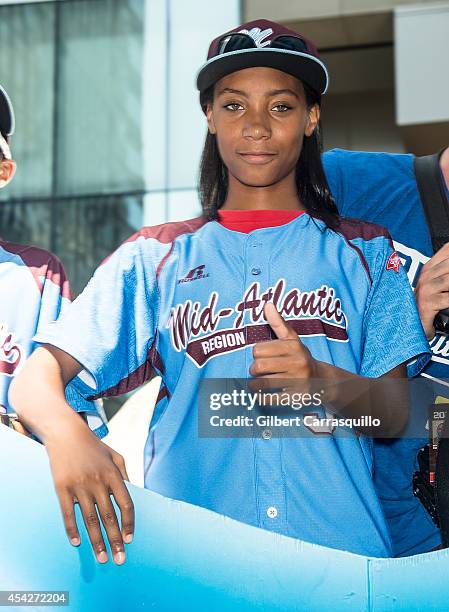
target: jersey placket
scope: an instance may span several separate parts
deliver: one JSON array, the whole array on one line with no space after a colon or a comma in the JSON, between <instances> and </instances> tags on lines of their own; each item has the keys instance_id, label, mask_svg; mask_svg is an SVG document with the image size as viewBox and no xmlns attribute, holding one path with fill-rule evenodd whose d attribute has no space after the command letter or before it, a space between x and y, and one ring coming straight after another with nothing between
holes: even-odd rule
<instances>
[{"instance_id":1,"label":"jersey placket","mask_svg":"<svg viewBox=\"0 0 449 612\"><path fill-rule=\"evenodd\" d=\"M282 467L281 454L281 440L273 435L273 430L267 426L261 433L259 428L254 429L253 447L254 451L255 491L259 526L267 530L286 533L287 529L285 480ZM269 266L270 252L269 247L270 241L262 230L249 233L246 240L245 259L247 287L258 281L261 295L268 289L270 279ZM253 360L252 348L246 354L246 371L249 377L249 369ZM249 312L245 312L246 325L252 325Z\"/></svg>"}]
</instances>

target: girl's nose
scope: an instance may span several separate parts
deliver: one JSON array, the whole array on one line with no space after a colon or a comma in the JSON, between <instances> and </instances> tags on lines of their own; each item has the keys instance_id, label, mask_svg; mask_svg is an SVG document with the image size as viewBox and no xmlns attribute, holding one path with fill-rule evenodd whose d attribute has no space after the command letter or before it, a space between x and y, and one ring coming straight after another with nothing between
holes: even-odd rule
<instances>
[{"instance_id":1,"label":"girl's nose","mask_svg":"<svg viewBox=\"0 0 449 612\"><path fill-rule=\"evenodd\" d=\"M269 138L271 135L271 130L268 119L264 114L260 113L252 113L247 116L242 135L246 138L252 138L256 140L264 138Z\"/></svg>"}]
</instances>

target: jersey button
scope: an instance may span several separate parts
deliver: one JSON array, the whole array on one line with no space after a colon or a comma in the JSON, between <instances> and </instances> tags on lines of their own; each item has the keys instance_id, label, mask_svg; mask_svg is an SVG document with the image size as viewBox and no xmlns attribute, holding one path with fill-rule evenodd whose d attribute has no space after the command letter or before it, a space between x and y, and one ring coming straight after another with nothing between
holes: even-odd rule
<instances>
[{"instance_id":1,"label":"jersey button","mask_svg":"<svg viewBox=\"0 0 449 612\"><path fill-rule=\"evenodd\" d=\"M272 519L277 517L278 512L276 508L274 507L269 507L267 510L267 516Z\"/></svg>"},{"instance_id":2,"label":"jersey button","mask_svg":"<svg viewBox=\"0 0 449 612\"><path fill-rule=\"evenodd\" d=\"M251 270L251 274L255 275L259 275L261 273L261 269L256 267L253 267Z\"/></svg>"},{"instance_id":3,"label":"jersey button","mask_svg":"<svg viewBox=\"0 0 449 612\"><path fill-rule=\"evenodd\" d=\"M272 438L272 431L269 429L264 429L262 432L262 438L267 440Z\"/></svg>"}]
</instances>

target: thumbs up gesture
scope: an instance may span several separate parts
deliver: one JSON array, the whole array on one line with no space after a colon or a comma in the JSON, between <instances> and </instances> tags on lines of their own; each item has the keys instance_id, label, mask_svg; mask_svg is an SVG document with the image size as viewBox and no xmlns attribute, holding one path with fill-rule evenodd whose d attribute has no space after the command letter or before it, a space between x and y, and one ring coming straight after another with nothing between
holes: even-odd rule
<instances>
[{"instance_id":1,"label":"thumbs up gesture","mask_svg":"<svg viewBox=\"0 0 449 612\"><path fill-rule=\"evenodd\" d=\"M301 382L301 391L310 391L310 379L318 377L318 362L312 356L310 352L301 342L293 328L283 318L272 303L266 303L264 310L265 319L274 331L277 339L258 343L253 347L253 354L254 360L248 372L257 379L257 388L262 390L280 386L273 379L282 380L283 387L287 384L290 389L297 388L299 378Z\"/></svg>"},{"instance_id":2,"label":"thumbs up gesture","mask_svg":"<svg viewBox=\"0 0 449 612\"><path fill-rule=\"evenodd\" d=\"M254 360L250 367L249 372L254 378L247 383L252 392L261 392L264 397L263 405L273 407L270 397L282 386L282 392L293 395L293 393L312 394L318 391L320 400L325 402L324 406L333 414L347 418L357 418L363 415L369 415L374 419L379 420L379 426L361 425L355 428L361 433L378 437L397 437L403 430L408 420L408 394L406 370L405 365L400 365L376 380L387 377L396 379L395 387L378 384L372 386L373 379L367 378L313 358L306 346L301 342L292 326L285 321L272 303L266 303L264 310L265 318L278 339L257 343L253 347Z\"/></svg>"}]
</instances>

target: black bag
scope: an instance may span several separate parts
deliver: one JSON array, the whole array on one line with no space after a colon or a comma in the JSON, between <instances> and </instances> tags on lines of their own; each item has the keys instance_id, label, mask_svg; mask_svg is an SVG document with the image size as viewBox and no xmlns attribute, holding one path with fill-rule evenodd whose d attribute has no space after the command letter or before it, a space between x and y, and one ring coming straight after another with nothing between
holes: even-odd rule
<instances>
[{"instance_id":1,"label":"black bag","mask_svg":"<svg viewBox=\"0 0 449 612\"><path fill-rule=\"evenodd\" d=\"M440 170L439 160L442 152L438 154L415 158L414 163L415 174L420 195L423 205L431 237L434 253L449 241L449 204L446 190ZM449 418L446 417L438 447L435 484L435 498L443 544L445 547L449 547ZM440 312L435 319L435 329L444 333L449 333L449 308Z\"/></svg>"},{"instance_id":2,"label":"black bag","mask_svg":"<svg viewBox=\"0 0 449 612\"><path fill-rule=\"evenodd\" d=\"M428 224L434 252L436 252L445 244L449 241L449 202L447 196L446 189L440 169L439 160L443 152L443 150L436 154L414 158L414 169L418 188Z\"/></svg>"}]
</instances>

